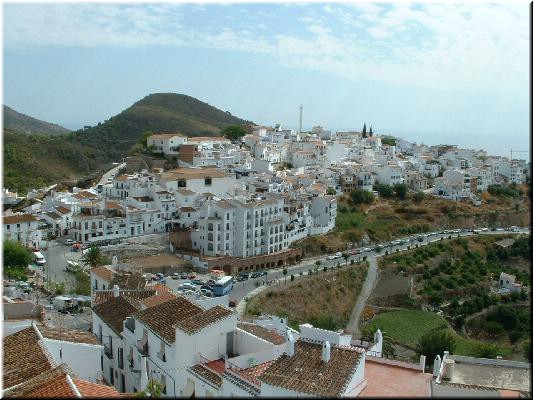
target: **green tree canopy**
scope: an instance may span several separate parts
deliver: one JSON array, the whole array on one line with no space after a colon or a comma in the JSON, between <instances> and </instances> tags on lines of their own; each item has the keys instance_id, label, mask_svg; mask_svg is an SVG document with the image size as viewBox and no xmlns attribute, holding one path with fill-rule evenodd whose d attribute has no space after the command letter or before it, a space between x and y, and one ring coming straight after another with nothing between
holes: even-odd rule
<instances>
[{"instance_id":1,"label":"green tree canopy","mask_svg":"<svg viewBox=\"0 0 533 400\"><path fill-rule=\"evenodd\" d=\"M416 351L418 355L425 355L428 365L432 365L434 360L437 355L443 355L444 351L449 351L452 355L456 347L456 340L452 334L445 325L427 332L421 336L416 346Z\"/></svg>"},{"instance_id":2,"label":"green tree canopy","mask_svg":"<svg viewBox=\"0 0 533 400\"><path fill-rule=\"evenodd\" d=\"M351 199L353 204L359 204L364 203L369 204L373 202L374 198L374 196L372 192L366 190L358 189L354 189L350 194Z\"/></svg>"},{"instance_id":3,"label":"green tree canopy","mask_svg":"<svg viewBox=\"0 0 533 400\"><path fill-rule=\"evenodd\" d=\"M241 126L237 125L231 125L222 130L221 134L228 139L234 142L239 140L241 138L247 134L246 130Z\"/></svg>"},{"instance_id":4,"label":"green tree canopy","mask_svg":"<svg viewBox=\"0 0 533 400\"><path fill-rule=\"evenodd\" d=\"M147 139L154 134L153 133L152 131L145 131L139 139L138 142L140 144L144 147L142 148L147 148Z\"/></svg>"},{"instance_id":5,"label":"green tree canopy","mask_svg":"<svg viewBox=\"0 0 533 400\"><path fill-rule=\"evenodd\" d=\"M381 197L386 198L390 198L394 196L394 189L389 185L379 183L375 183L373 187L379 194Z\"/></svg>"},{"instance_id":6,"label":"green tree canopy","mask_svg":"<svg viewBox=\"0 0 533 400\"><path fill-rule=\"evenodd\" d=\"M88 250L83 256L81 260L84 264L84 265L88 265L92 268L105 263L106 259L102 254L100 248L96 246L91 246Z\"/></svg>"},{"instance_id":7,"label":"green tree canopy","mask_svg":"<svg viewBox=\"0 0 533 400\"><path fill-rule=\"evenodd\" d=\"M33 261L33 255L31 251L18 242L9 240L4 240L3 245L3 257L4 273L7 277L21 279L25 279L27 275L26 273L28 265Z\"/></svg>"},{"instance_id":8,"label":"green tree canopy","mask_svg":"<svg viewBox=\"0 0 533 400\"><path fill-rule=\"evenodd\" d=\"M328 187L326 193L328 195L336 195L336 190L332 187Z\"/></svg>"},{"instance_id":9,"label":"green tree canopy","mask_svg":"<svg viewBox=\"0 0 533 400\"><path fill-rule=\"evenodd\" d=\"M499 355L501 355L501 350L497 345L489 343L479 343L474 347L473 352L475 357L484 358L494 359Z\"/></svg>"},{"instance_id":10,"label":"green tree canopy","mask_svg":"<svg viewBox=\"0 0 533 400\"><path fill-rule=\"evenodd\" d=\"M403 200L406 198L407 192L407 187L406 185L402 183L403 184L395 184L393 187L394 192L395 192L397 197Z\"/></svg>"}]
</instances>

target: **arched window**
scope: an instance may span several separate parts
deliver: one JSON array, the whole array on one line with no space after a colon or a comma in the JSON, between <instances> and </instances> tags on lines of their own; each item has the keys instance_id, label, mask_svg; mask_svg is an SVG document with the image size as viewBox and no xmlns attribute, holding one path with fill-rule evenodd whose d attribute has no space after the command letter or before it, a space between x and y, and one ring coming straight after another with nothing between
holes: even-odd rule
<instances>
[{"instance_id":1,"label":"arched window","mask_svg":"<svg viewBox=\"0 0 533 400\"><path fill-rule=\"evenodd\" d=\"M208 233L208 241L213 241L213 234L212 233Z\"/></svg>"},{"instance_id":2,"label":"arched window","mask_svg":"<svg viewBox=\"0 0 533 400\"><path fill-rule=\"evenodd\" d=\"M213 244L212 243L208 243L208 251L213 251Z\"/></svg>"},{"instance_id":3,"label":"arched window","mask_svg":"<svg viewBox=\"0 0 533 400\"><path fill-rule=\"evenodd\" d=\"M208 223L208 231L213 231L213 224L212 223Z\"/></svg>"}]
</instances>

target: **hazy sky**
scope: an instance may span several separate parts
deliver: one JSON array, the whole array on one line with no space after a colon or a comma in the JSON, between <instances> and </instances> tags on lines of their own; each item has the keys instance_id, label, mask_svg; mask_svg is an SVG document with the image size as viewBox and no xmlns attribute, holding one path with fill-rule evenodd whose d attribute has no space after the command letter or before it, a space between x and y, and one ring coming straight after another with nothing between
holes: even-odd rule
<instances>
[{"instance_id":1,"label":"hazy sky","mask_svg":"<svg viewBox=\"0 0 533 400\"><path fill-rule=\"evenodd\" d=\"M144 4L81 3L73 4L3 4L4 64L4 103L21 112L74 129L102 121L118 113L148 94L158 92L176 92L190 95L233 114L260 124L280 124L290 128L297 128L299 103L304 105L304 129L319 124L332 130L361 129L363 122L373 125L377 133L395 133L412 140L432 144L449 142L469 147L486 148L490 153L508 155L509 148L529 150L529 6L527 2L514 3L427 3L199 4L154 3Z\"/></svg>"}]
</instances>

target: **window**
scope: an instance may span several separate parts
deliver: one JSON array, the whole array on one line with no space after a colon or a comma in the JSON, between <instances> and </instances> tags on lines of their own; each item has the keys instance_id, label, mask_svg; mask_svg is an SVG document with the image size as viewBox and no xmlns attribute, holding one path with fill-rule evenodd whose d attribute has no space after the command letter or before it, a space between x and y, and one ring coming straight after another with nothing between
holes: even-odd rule
<instances>
[{"instance_id":1,"label":"window","mask_svg":"<svg viewBox=\"0 0 533 400\"><path fill-rule=\"evenodd\" d=\"M186 180L182 179L178 181L178 187L186 187Z\"/></svg>"},{"instance_id":2,"label":"window","mask_svg":"<svg viewBox=\"0 0 533 400\"><path fill-rule=\"evenodd\" d=\"M208 251L213 251L213 244L212 243L208 243Z\"/></svg>"},{"instance_id":3,"label":"window","mask_svg":"<svg viewBox=\"0 0 533 400\"><path fill-rule=\"evenodd\" d=\"M214 224L210 223L208 225L208 231L213 231L213 225Z\"/></svg>"},{"instance_id":4,"label":"window","mask_svg":"<svg viewBox=\"0 0 533 400\"><path fill-rule=\"evenodd\" d=\"M204 180L205 187L206 186L211 186L212 182L212 179L210 177L206 177Z\"/></svg>"}]
</instances>

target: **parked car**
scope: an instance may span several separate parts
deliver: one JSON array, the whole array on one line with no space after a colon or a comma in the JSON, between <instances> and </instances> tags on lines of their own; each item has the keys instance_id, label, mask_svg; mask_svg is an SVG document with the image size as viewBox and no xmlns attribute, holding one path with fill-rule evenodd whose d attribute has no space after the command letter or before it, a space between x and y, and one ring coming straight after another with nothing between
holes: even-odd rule
<instances>
[{"instance_id":1,"label":"parked car","mask_svg":"<svg viewBox=\"0 0 533 400\"><path fill-rule=\"evenodd\" d=\"M162 273L157 273L155 274L160 280L164 278L166 276Z\"/></svg>"},{"instance_id":2,"label":"parked car","mask_svg":"<svg viewBox=\"0 0 533 400\"><path fill-rule=\"evenodd\" d=\"M261 276L260 272L256 271L254 272L252 272L250 276L250 278L257 278Z\"/></svg>"},{"instance_id":3,"label":"parked car","mask_svg":"<svg viewBox=\"0 0 533 400\"><path fill-rule=\"evenodd\" d=\"M195 279L196 277L197 276L193 273L189 273L187 277L187 279Z\"/></svg>"},{"instance_id":4,"label":"parked car","mask_svg":"<svg viewBox=\"0 0 533 400\"><path fill-rule=\"evenodd\" d=\"M188 278L188 274L186 273L181 273L180 275L180 279L186 279Z\"/></svg>"},{"instance_id":5,"label":"parked car","mask_svg":"<svg viewBox=\"0 0 533 400\"><path fill-rule=\"evenodd\" d=\"M192 279L191 282L192 284L197 285L203 285L205 282L199 279Z\"/></svg>"},{"instance_id":6,"label":"parked car","mask_svg":"<svg viewBox=\"0 0 533 400\"><path fill-rule=\"evenodd\" d=\"M215 296L212 290L206 289L201 289L200 292L203 296L208 297L215 297Z\"/></svg>"},{"instance_id":7,"label":"parked car","mask_svg":"<svg viewBox=\"0 0 533 400\"><path fill-rule=\"evenodd\" d=\"M249 275L246 273L242 273L238 275L236 279L238 281L242 281L247 280L249 279Z\"/></svg>"},{"instance_id":8,"label":"parked car","mask_svg":"<svg viewBox=\"0 0 533 400\"><path fill-rule=\"evenodd\" d=\"M72 245L76 242L74 240L70 239L66 239L65 244L68 245Z\"/></svg>"},{"instance_id":9,"label":"parked car","mask_svg":"<svg viewBox=\"0 0 533 400\"><path fill-rule=\"evenodd\" d=\"M180 279L180 274L178 273L172 273L171 276L172 279Z\"/></svg>"},{"instance_id":10,"label":"parked car","mask_svg":"<svg viewBox=\"0 0 533 400\"><path fill-rule=\"evenodd\" d=\"M210 287L216 284L216 280L214 279L209 279L207 283L205 284L209 287Z\"/></svg>"},{"instance_id":11,"label":"parked car","mask_svg":"<svg viewBox=\"0 0 533 400\"><path fill-rule=\"evenodd\" d=\"M196 285L195 285L190 282L185 282L179 286L178 289L179 290L189 290L196 291Z\"/></svg>"}]
</instances>

